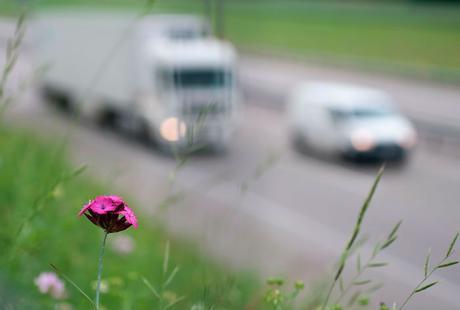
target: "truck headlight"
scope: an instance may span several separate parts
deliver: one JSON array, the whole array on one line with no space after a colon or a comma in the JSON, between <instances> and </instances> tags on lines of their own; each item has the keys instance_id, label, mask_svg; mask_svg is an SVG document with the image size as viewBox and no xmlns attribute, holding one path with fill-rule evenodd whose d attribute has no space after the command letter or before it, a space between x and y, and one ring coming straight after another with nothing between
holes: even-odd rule
<instances>
[{"instance_id":1,"label":"truck headlight","mask_svg":"<svg viewBox=\"0 0 460 310\"><path fill-rule=\"evenodd\" d=\"M169 117L162 122L160 126L160 133L162 138L167 141L172 142L176 142L180 140L181 138L185 137L187 129L185 123L176 117Z\"/></svg>"},{"instance_id":2,"label":"truck headlight","mask_svg":"<svg viewBox=\"0 0 460 310\"><path fill-rule=\"evenodd\" d=\"M357 129L352 131L350 135L351 144L354 149L361 152L365 152L371 150L375 145L375 141L374 137L370 131L366 129L362 128L361 129Z\"/></svg>"}]
</instances>

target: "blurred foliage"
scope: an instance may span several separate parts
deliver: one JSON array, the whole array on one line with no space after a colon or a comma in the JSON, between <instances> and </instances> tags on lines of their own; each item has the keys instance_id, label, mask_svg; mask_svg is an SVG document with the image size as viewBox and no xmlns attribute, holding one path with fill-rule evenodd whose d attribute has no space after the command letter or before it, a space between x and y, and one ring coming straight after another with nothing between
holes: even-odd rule
<instances>
[{"instance_id":1,"label":"blurred foliage","mask_svg":"<svg viewBox=\"0 0 460 310\"><path fill-rule=\"evenodd\" d=\"M391 67L396 70L413 71L422 76L436 75L451 76L460 71L460 9L439 6L422 6L395 4L369 4L293 2L289 4L274 1L264 2L264 4L237 2L227 5L226 23L227 35L240 45L256 51L276 52L283 54L302 56L328 63L338 62L361 66L374 66Z\"/></svg>"},{"instance_id":2,"label":"blurred foliage","mask_svg":"<svg viewBox=\"0 0 460 310\"><path fill-rule=\"evenodd\" d=\"M110 193L83 174L74 178L61 178L72 174L64 156L64 143L45 144L29 134L0 128L0 209L2 216L0 231L0 308L4 309L11 305L18 309L52 309L54 302L49 296L40 294L34 284L34 280L42 271L52 271L51 262L93 298L94 292L92 285L96 277L97 260L102 231L84 218L77 217L77 213L85 202L97 195ZM142 215L141 211L134 206L140 220L139 229L131 229L120 234L132 237L136 247L131 254L120 255L110 245L107 250L103 276L110 290L101 296L102 304L109 309L144 309L157 307L158 301L141 280L144 276L151 284L160 285L163 281L163 258L165 245L169 237L152 224L152 219ZM231 275L201 256L188 244L172 240L170 264L180 268L167 290L163 292L166 298L185 296L184 300L177 304L179 308L201 302L211 305L239 308L249 300L254 287L254 279L246 274ZM67 283L69 296L66 301L78 309L89 309L89 302ZM225 297L216 288L226 286ZM17 237L18 229L22 224L23 229ZM117 234L109 235L109 246L111 239Z\"/></svg>"}]
</instances>

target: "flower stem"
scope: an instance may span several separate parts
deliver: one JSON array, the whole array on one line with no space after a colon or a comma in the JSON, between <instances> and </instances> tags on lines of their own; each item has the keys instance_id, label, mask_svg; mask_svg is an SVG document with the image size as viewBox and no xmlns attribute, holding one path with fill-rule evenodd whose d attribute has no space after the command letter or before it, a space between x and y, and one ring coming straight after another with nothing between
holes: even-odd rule
<instances>
[{"instance_id":1,"label":"flower stem","mask_svg":"<svg viewBox=\"0 0 460 310\"><path fill-rule=\"evenodd\" d=\"M96 310L99 310L100 290L101 279L103 266L103 260L104 252L106 241L108 234L108 232L105 232L105 233L100 250L100 252L98 264L98 275L97 280L96 295L95 302Z\"/></svg>"}]
</instances>

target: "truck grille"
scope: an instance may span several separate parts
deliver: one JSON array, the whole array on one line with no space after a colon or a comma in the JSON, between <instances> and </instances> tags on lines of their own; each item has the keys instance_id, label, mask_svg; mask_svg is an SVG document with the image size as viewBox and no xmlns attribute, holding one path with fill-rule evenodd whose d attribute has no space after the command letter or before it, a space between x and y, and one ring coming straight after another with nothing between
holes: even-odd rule
<instances>
[{"instance_id":1,"label":"truck grille","mask_svg":"<svg viewBox=\"0 0 460 310\"><path fill-rule=\"evenodd\" d=\"M202 115L212 115L225 113L226 110L225 106L221 103L213 103L209 104L199 103L184 103L182 110L183 114L186 115L197 115L195 116Z\"/></svg>"}]
</instances>

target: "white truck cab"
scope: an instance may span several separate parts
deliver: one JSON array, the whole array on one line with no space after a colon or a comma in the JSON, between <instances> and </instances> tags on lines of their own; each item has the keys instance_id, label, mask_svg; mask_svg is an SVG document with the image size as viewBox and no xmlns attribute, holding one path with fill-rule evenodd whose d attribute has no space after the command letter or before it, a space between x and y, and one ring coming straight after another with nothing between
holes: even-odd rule
<instances>
[{"instance_id":1,"label":"white truck cab","mask_svg":"<svg viewBox=\"0 0 460 310\"><path fill-rule=\"evenodd\" d=\"M164 146L175 146L179 149L199 145L221 149L228 145L234 126L238 93L235 75L237 56L232 46L211 36L208 23L196 16L184 15L151 15L141 19L123 14L72 12L56 12L37 17L35 23L38 45L36 56L40 62L49 64L49 70L42 81L43 88L51 93L65 94L73 106L85 117L99 121L117 121L134 130L141 130Z\"/></svg>"},{"instance_id":2,"label":"white truck cab","mask_svg":"<svg viewBox=\"0 0 460 310\"><path fill-rule=\"evenodd\" d=\"M156 124L152 131L158 140L181 145L193 142L201 142L214 145L225 145L229 142L236 111L235 103L237 98L237 92L235 80L236 55L231 46L212 38L206 38L192 41L172 41L168 40L148 41L141 41L148 45L140 49L141 53L137 58L138 68L138 76L146 78L140 83L139 96L141 112L150 124Z\"/></svg>"},{"instance_id":3,"label":"white truck cab","mask_svg":"<svg viewBox=\"0 0 460 310\"><path fill-rule=\"evenodd\" d=\"M362 159L400 160L404 158L414 146L417 138L415 130L410 121L397 110L391 97L384 92L366 87L339 83L319 82L306 82L300 84L292 91L288 107L289 123L292 136L296 142L325 154L345 156L349 158Z\"/></svg>"}]
</instances>

